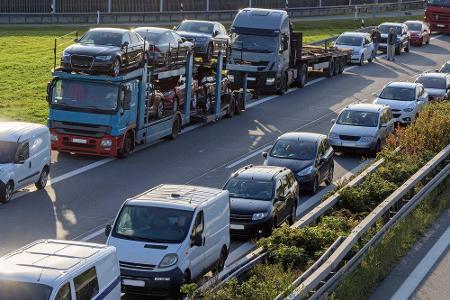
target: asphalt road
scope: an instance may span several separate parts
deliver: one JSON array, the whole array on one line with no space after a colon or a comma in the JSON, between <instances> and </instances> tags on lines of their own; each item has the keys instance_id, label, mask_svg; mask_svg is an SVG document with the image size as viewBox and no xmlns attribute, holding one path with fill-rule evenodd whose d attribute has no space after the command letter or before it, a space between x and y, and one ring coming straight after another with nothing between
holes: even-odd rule
<instances>
[{"instance_id":1,"label":"asphalt road","mask_svg":"<svg viewBox=\"0 0 450 300\"><path fill-rule=\"evenodd\" d=\"M381 89L385 83L395 80L409 80L425 70L433 70L449 58L450 36L437 36L428 47L415 48L408 54L401 54L395 63L380 59L376 62L362 67L350 67L341 75L330 79L316 78L305 88L292 91L285 95L256 100L247 111L239 116L212 124L186 130L177 140L169 141L164 140L142 149L125 159L102 159L53 153L52 182L44 191L34 192L32 188L21 191L7 205L0 205L0 255L40 238L72 239L105 242L101 231L105 224L110 223L124 200L162 183L190 184L221 187L233 171L247 164L262 164L261 149L266 149L282 133L295 130L329 133L331 119L335 118L340 109L355 101L372 101L372 94ZM341 177L361 163L362 157L338 155L336 159L335 178ZM229 256L234 259L251 248L251 243L233 242L232 249L240 248ZM320 197L305 197L298 213L302 213L319 201Z\"/></svg>"}]
</instances>

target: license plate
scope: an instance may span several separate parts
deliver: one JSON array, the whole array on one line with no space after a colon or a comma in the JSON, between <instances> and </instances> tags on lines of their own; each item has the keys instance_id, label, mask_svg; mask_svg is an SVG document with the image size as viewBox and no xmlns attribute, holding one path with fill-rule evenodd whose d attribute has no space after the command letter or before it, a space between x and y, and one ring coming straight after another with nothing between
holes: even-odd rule
<instances>
[{"instance_id":1,"label":"license plate","mask_svg":"<svg viewBox=\"0 0 450 300\"><path fill-rule=\"evenodd\" d=\"M239 230L244 230L244 225L238 224L230 224L230 229Z\"/></svg>"},{"instance_id":2,"label":"license plate","mask_svg":"<svg viewBox=\"0 0 450 300\"><path fill-rule=\"evenodd\" d=\"M437 27L441 28L445 28L445 25L441 24L437 24Z\"/></svg>"},{"instance_id":3,"label":"license plate","mask_svg":"<svg viewBox=\"0 0 450 300\"><path fill-rule=\"evenodd\" d=\"M123 279L122 280L122 284L127 286L144 287L145 287L145 282L140 280Z\"/></svg>"},{"instance_id":4,"label":"license plate","mask_svg":"<svg viewBox=\"0 0 450 300\"><path fill-rule=\"evenodd\" d=\"M88 142L86 141L88 140L84 139L73 138L72 141L74 143L85 144Z\"/></svg>"},{"instance_id":5,"label":"license plate","mask_svg":"<svg viewBox=\"0 0 450 300\"><path fill-rule=\"evenodd\" d=\"M342 146L347 147L353 147L354 145L354 143L350 142L342 142Z\"/></svg>"},{"instance_id":6,"label":"license plate","mask_svg":"<svg viewBox=\"0 0 450 300\"><path fill-rule=\"evenodd\" d=\"M250 81L256 81L256 77L247 77L247 80Z\"/></svg>"}]
</instances>

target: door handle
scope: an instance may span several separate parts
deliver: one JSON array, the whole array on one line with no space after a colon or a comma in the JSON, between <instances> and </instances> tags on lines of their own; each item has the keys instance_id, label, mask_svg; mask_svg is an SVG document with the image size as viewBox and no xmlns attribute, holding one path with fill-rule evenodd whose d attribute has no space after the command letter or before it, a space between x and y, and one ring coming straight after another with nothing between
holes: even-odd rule
<instances>
[{"instance_id":1,"label":"door handle","mask_svg":"<svg viewBox=\"0 0 450 300\"><path fill-rule=\"evenodd\" d=\"M204 246L206 241L206 237L203 237L203 241L202 245Z\"/></svg>"},{"instance_id":2,"label":"door handle","mask_svg":"<svg viewBox=\"0 0 450 300\"><path fill-rule=\"evenodd\" d=\"M32 166L32 162L30 160L29 164L29 168L33 167Z\"/></svg>"}]
</instances>

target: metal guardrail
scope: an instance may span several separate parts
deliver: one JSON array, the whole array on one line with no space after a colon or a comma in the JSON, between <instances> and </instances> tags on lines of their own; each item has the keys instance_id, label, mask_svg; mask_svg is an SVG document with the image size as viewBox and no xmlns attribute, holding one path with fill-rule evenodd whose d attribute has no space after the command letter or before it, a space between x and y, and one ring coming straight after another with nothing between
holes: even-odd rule
<instances>
[{"instance_id":1,"label":"metal guardrail","mask_svg":"<svg viewBox=\"0 0 450 300\"><path fill-rule=\"evenodd\" d=\"M408 193L414 188L443 162L450 156L450 143L431 160L410 178L372 211L350 234L339 246L337 250L309 277L286 298L289 299L302 299L309 296L309 299L319 299L324 297L334 287L338 284L344 274L356 267L358 263L369 248L379 241L380 239L394 224L407 215L419 204L421 200L437 187L450 173L450 164L448 164L414 196L408 200L404 200ZM353 247L369 229L373 228L376 223L381 219L385 222L384 226L372 237L370 241L359 250L344 266L340 267L344 261L344 258L349 254Z\"/></svg>"},{"instance_id":2,"label":"metal guardrail","mask_svg":"<svg viewBox=\"0 0 450 300\"><path fill-rule=\"evenodd\" d=\"M262 248L257 248L240 259L209 280L199 287L199 291L202 292L206 290L215 291L230 279L240 276L254 265L262 261L267 254ZM327 211L336 204L339 198L339 191L338 191L317 206L307 214L291 226L291 228L301 228L309 225L318 219ZM345 187L351 187L360 184L366 176L372 173L380 167L383 164L384 160L383 158L376 161L360 174L350 181Z\"/></svg>"}]
</instances>

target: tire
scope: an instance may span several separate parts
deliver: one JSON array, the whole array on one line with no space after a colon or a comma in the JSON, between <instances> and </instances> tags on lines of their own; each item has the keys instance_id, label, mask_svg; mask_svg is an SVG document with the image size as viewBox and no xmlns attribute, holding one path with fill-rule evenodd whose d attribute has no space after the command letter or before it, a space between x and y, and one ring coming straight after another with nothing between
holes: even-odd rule
<instances>
[{"instance_id":1,"label":"tire","mask_svg":"<svg viewBox=\"0 0 450 300\"><path fill-rule=\"evenodd\" d=\"M341 57L339 65L339 69L338 73L341 74L344 72L345 66L345 62L346 58L342 57Z\"/></svg>"},{"instance_id":2,"label":"tire","mask_svg":"<svg viewBox=\"0 0 450 300\"><path fill-rule=\"evenodd\" d=\"M315 195L317 193L319 186L319 181L317 175L314 180L313 184L310 189L310 193L313 195Z\"/></svg>"},{"instance_id":3,"label":"tire","mask_svg":"<svg viewBox=\"0 0 450 300\"><path fill-rule=\"evenodd\" d=\"M334 61L334 74L332 75L337 76L339 73L339 67L341 58L335 58Z\"/></svg>"},{"instance_id":4,"label":"tire","mask_svg":"<svg viewBox=\"0 0 450 300\"><path fill-rule=\"evenodd\" d=\"M334 175L334 166L333 164L330 168L329 173L327 177L324 182L325 182L326 185L328 185L332 184Z\"/></svg>"},{"instance_id":5,"label":"tire","mask_svg":"<svg viewBox=\"0 0 450 300\"><path fill-rule=\"evenodd\" d=\"M306 85L307 81L308 74L307 71L307 67L306 65L302 65L298 70L297 79L297 87L302 88Z\"/></svg>"},{"instance_id":6,"label":"tire","mask_svg":"<svg viewBox=\"0 0 450 300\"><path fill-rule=\"evenodd\" d=\"M242 96L240 93L236 93L234 97L235 99L236 106L235 107L235 115L240 115L242 110L244 109L243 97Z\"/></svg>"},{"instance_id":7,"label":"tire","mask_svg":"<svg viewBox=\"0 0 450 300\"><path fill-rule=\"evenodd\" d=\"M198 94L196 91L193 95L191 102L191 109L195 109L197 108L198 100Z\"/></svg>"},{"instance_id":8,"label":"tire","mask_svg":"<svg viewBox=\"0 0 450 300\"><path fill-rule=\"evenodd\" d=\"M119 76L120 73L120 69L121 63L119 58L115 58L115 59L112 65L112 75L115 77Z\"/></svg>"},{"instance_id":9,"label":"tire","mask_svg":"<svg viewBox=\"0 0 450 300\"><path fill-rule=\"evenodd\" d=\"M2 184L0 188L1 188L0 193L0 203L2 203L4 204L10 201L12 197L14 190L14 183L11 181L10 181L5 185Z\"/></svg>"},{"instance_id":10,"label":"tire","mask_svg":"<svg viewBox=\"0 0 450 300\"><path fill-rule=\"evenodd\" d=\"M410 49L410 42L408 42L406 47L404 48L404 52L408 53Z\"/></svg>"},{"instance_id":11,"label":"tire","mask_svg":"<svg viewBox=\"0 0 450 300\"><path fill-rule=\"evenodd\" d=\"M174 140L175 139L176 139L179 134L181 130L181 121L179 116L177 116L174 121L172 125L172 129L171 133L170 138Z\"/></svg>"},{"instance_id":12,"label":"tire","mask_svg":"<svg viewBox=\"0 0 450 300\"><path fill-rule=\"evenodd\" d=\"M360 66L363 66L364 62L364 54L361 55L358 65Z\"/></svg>"},{"instance_id":13,"label":"tire","mask_svg":"<svg viewBox=\"0 0 450 300\"><path fill-rule=\"evenodd\" d=\"M211 110L211 106L212 102L211 95L208 95L206 98L204 106L204 111L205 113L209 113Z\"/></svg>"},{"instance_id":14,"label":"tire","mask_svg":"<svg viewBox=\"0 0 450 300\"><path fill-rule=\"evenodd\" d=\"M228 118L232 118L234 116L236 109L236 104L234 99L230 94L230 104L229 104L226 116Z\"/></svg>"},{"instance_id":15,"label":"tire","mask_svg":"<svg viewBox=\"0 0 450 300\"><path fill-rule=\"evenodd\" d=\"M290 226L294 224L296 220L296 216L297 206L295 205L293 205L291 209L291 211L288 221L288 223Z\"/></svg>"},{"instance_id":16,"label":"tire","mask_svg":"<svg viewBox=\"0 0 450 300\"><path fill-rule=\"evenodd\" d=\"M379 140L378 139L374 149L371 154L372 154L373 157L376 157L377 153L381 151L381 141Z\"/></svg>"},{"instance_id":17,"label":"tire","mask_svg":"<svg viewBox=\"0 0 450 300\"><path fill-rule=\"evenodd\" d=\"M372 56L366 60L370 63L374 62L373 61L373 60ZM373 56L373 51L372 54Z\"/></svg>"},{"instance_id":18,"label":"tire","mask_svg":"<svg viewBox=\"0 0 450 300\"><path fill-rule=\"evenodd\" d=\"M128 156L132 151L134 147L133 142L133 138L130 132L128 132L125 137L122 147L119 151L118 156L120 158L124 158Z\"/></svg>"},{"instance_id":19,"label":"tire","mask_svg":"<svg viewBox=\"0 0 450 300\"><path fill-rule=\"evenodd\" d=\"M189 271L185 271L184 275L183 273L183 278L182 283L180 287L186 284L190 284L191 282L191 277ZM179 290L174 292L175 296L173 299L181 299L179 300L187 299L185 294L181 293L181 291Z\"/></svg>"},{"instance_id":20,"label":"tire","mask_svg":"<svg viewBox=\"0 0 450 300\"><path fill-rule=\"evenodd\" d=\"M46 187L48 180L49 170L48 166L45 166L41 172L40 176L38 180L35 184L36 188L39 190L43 189Z\"/></svg>"},{"instance_id":21,"label":"tire","mask_svg":"<svg viewBox=\"0 0 450 300\"><path fill-rule=\"evenodd\" d=\"M161 100L158 104L157 109L156 116L157 114L157 119L160 119L164 117L164 105L162 101Z\"/></svg>"},{"instance_id":22,"label":"tire","mask_svg":"<svg viewBox=\"0 0 450 300\"><path fill-rule=\"evenodd\" d=\"M219 261L218 260L217 265L214 271L214 273L218 274L219 273L224 269L226 260L227 258L227 251L225 247L223 247L220 254Z\"/></svg>"},{"instance_id":23,"label":"tire","mask_svg":"<svg viewBox=\"0 0 450 300\"><path fill-rule=\"evenodd\" d=\"M175 98L173 102L173 106L172 111L174 115L179 109L179 102L178 98Z\"/></svg>"},{"instance_id":24,"label":"tire","mask_svg":"<svg viewBox=\"0 0 450 300\"><path fill-rule=\"evenodd\" d=\"M334 74L334 59L331 59L329 63L329 67L325 69L324 68L324 72L326 76L327 77L332 77Z\"/></svg>"},{"instance_id":25,"label":"tire","mask_svg":"<svg viewBox=\"0 0 450 300\"><path fill-rule=\"evenodd\" d=\"M212 59L213 49L212 45L210 44L209 43L207 48L206 53L203 58L203 62L206 63L210 63Z\"/></svg>"},{"instance_id":26,"label":"tire","mask_svg":"<svg viewBox=\"0 0 450 300\"><path fill-rule=\"evenodd\" d=\"M281 79L280 84L280 88L277 92L277 94L282 95L284 95L287 90L287 79L285 74L283 72L283 76L282 74L280 81Z\"/></svg>"}]
</instances>

